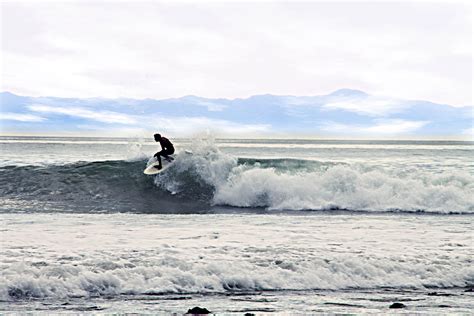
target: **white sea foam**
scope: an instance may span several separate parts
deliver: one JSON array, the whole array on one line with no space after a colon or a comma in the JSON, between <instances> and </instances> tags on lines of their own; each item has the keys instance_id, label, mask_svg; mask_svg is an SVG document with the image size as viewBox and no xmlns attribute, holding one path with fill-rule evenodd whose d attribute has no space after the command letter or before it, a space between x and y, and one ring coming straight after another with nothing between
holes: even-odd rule
<instances>
[{"instance_id":1,"label":"white sea foam","mask_svg":"<svg viewBox=\"0 0 474 316\"><path fill-rule=\"evenodd\" d=\"M318 168L295 169L270 166L271 162L264 167L257 163L238 164L237 158L221 153L212 143L195 144L194 155L179 154L174 172L156 179L157 184L175 192L181 190L189 190L179 174L190 172L201 182L213 187L213 203L217 205L227 205L241 207L263 207L273 210L312 210L345 209L359 211L419 211L443 213L459 212L464 213L474 213L474 177L466 172L447 171L440 173L435 173L424 170L409 169L396 171L379 168L369 168L363 165L338 165L321 163Z\"/></svg>"},{"instance_id":2,"label":"white sea foam","mask_svg":"<svg viewBox=\"0 0 474 316\"><path fill-rule=\"evenodd\" d=\"M131 260L103 259L77 261L72 264L51 264L45 267L36 267L23 263L17 263L5 268L0 279L0 296L2 300L30 297L79 297L151 293L209 293L230 291L278 290L333 289L395 287L408 288L467 286L467 281L474 281L474 268L467 266L454 266L449 269L445 266L435 264L428 269L425 262L408 264L387 258L362 258L355 256L340 255L330 259L296 260L288 260L262 261L257 264L246 261L228 261L208 262L204 260L192 262L172 257L143 261L137 264Z\"/></svg>"},{"instance_id":3,"label":"white sea foam","mask_svg":"<svg viewBox=\"0 0 474 316\"><path fill-rule=\"evenodd\" d=\"M263 206L272 209L282 209L299 210L303 209L320 210L334 208L354 210L376 211L399 210L405 211L450 212L474 212L474 180L472 176L454 173L439 175L433 175L420 173L401 177L378 170L365 172L348 166L337 166L328 168L325 172L315 172L295 174L279 173L274 169L246 168L234 168L227 182L223 185L217 185L214 200L215 204L224 204L236 206Z\"/></svg>"},{"instance_id":4,"label":"white sea foam","mask_svg":"<svg viewBox=\"0 0 474 316\"><path fill-rule=\"evenodd\" d=\"M3 243L0 259L0 300L53 297L57 298L105 296L122 294L165 293L221 293L229 291L330 289L368 288L373 289L385 287L403 288L448 287L462 287L474 284L474 269L470 263L471 255L469 232L472 227L468 218L438 216L417 218L386 215L344 216L317 215L313 216L196 215L88 214L81 215L3 214L1 219L6 225L2 233Z\"/></svg>"}]
</instances>

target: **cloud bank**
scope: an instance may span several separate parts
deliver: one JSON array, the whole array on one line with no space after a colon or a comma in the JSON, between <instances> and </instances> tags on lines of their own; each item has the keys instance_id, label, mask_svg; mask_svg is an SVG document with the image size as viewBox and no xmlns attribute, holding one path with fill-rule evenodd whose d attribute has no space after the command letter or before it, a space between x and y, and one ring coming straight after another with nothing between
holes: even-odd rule
<instances>
[{"instance_id":1,"label":"cloud bank","mask_svg":"<svg viewBox=\"0 0 474 316\"><path fill-rule=\"evenodd\" d=\"M412 134L430 122L426 121L413 121L396 119L394 120L376 120L373 125L362 125L344 124L332 122L324 122L320 129L323 131L330 132L335 134L348 135L358 134L361 135L395 135Z\"/></svg>"},{"instance_id":2,"label":"cloud bank","mask_svg":"<svg viewBox=\"0 0 474 316\"><path fill-rule=\"evenodd\" d=\"M428 137L432 138L455 137L467 139L472 135L473 107L456 107L417 100L405 100L380 96L373 96L358 90L341 89L327 95L313 96L292 96L258 95L243 99L211 99L194 96L188 96L181 98L157 100L149 99L82 99L46 97L24 97L8 93L0 93L1 109L1 133L6 134L67 134L107 136L134 136L160 131L169 135L186 137L204 131L210 131L217 135L225 137L367 137L371 138L402 137Z\"/></svg>"},{"instance_id":3,"label":"cloud bank","mask_svg":"<svg viewBox=\"0 0 474 316\"><path fill-rule=\"evenodd\" d=\"M263 93L295 95L316 95L347 86L371 92L377 95L398 96L405 99L417 99L459 106L472 105L472 6L462 2L308 2L210 2L192 3L187 1L175 3L158 1L121 2L63 1L59 2L1 1L2 28L3 90L31 96L46 95L83 98L95 96L162 99L192 95L199 95L211 98L240 98ZM360 109L371 111L377 107L377 100L371 100L374 104ZM327 106L346 108L354 105L341 103ZM223 110L221 106L201 104L217 111Z\"/></svg>"},{"instance_id":4,"label":"cloud bank","mask_svg":"<svg viewBox=\"0 0 474 316\"><path fill-rule=\"evenodd\" d=\"M120 113L109 111L91 110L83 108L77 107L66 107L52 106L37 104L33 104L26 107L31 111L46 114L52 114L65 115L75 117L83 118L95 121L106 123L131 124L135 124L138 122L137 119L132 116Z\"/></svg>"}]
</instances>

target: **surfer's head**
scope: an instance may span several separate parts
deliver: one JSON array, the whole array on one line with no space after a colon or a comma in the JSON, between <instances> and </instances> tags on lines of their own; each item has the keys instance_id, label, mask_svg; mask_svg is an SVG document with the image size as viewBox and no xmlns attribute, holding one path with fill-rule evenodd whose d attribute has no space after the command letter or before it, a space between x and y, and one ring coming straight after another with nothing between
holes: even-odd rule
<instances>
[{"instance_id":1,"label":"surfer's head","mask_svg":"<svg viewBox=\"0 0 474 316\"><path fill-rule=\"evenodd\" d=\"M156 142L157 142L161 140L161 135L159 134L154 134L154 138Z\"/></svg>"}]
</instances>

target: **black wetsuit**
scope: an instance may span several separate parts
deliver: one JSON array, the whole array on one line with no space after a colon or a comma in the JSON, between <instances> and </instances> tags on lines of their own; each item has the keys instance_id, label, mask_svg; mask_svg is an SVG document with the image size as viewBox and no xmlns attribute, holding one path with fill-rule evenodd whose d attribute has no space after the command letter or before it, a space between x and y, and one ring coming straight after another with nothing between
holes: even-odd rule
<instances>
[{"instance_id":1,"label":"black wetsuit","mask_svg":"<svg viewBox=\"0 0 474 316\"><path fill-rule=\"evenodd\" d=\"M159 156L163 156L166 159L170 158L168 156L174 153L175 150L173 144L166 138L161 136L160 143L162 150L156 153L154 156L157 157L160 167L161 165L161 157Z\"/></svg>"}]
</instances>

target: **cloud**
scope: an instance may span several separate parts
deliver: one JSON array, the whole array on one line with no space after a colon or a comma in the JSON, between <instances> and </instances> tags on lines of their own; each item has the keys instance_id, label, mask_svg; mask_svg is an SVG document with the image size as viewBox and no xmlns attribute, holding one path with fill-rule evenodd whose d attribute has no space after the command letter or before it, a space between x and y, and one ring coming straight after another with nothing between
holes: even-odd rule
<instances>
[{"instance_id":1,"label":"cloud","mask_svg":"<svg viewBox=\"0 0 474 316\"><path fill-rule=\"evenodd\" d=\"M79 124L76 126L80 131L80 136L96 136L100 135L102 137L150 137L150 132L144 127L125 126L121 127L117 126L110 126L98 125L91 123L87 123L83 124Z\"/></svg>"},{"instance_id":2,"label":"cloud","mask_svg":"<svg viewBox=\"0 0 474 316\"><path fill-rule=\"evenodd\" d=\"M127 129L120 129L121 132L134 132L146 130L158 130L175 135L189 135L200 131L209 130L220 134L243 135L248 135L260 133L265 133L271 131L271 126L264 124L242 124L220 119L213 119L205 117L165 116L161 115L157 117L154 115L130 115L109 111L92 110L79 107L71 107L53 106L38 104L34 104L27 107L31 111L45 114L62 115L81 118L93 121L111 124L121 124L128 125ZM90 128L97 130L100 127L90 124L80 124L75 127L86 130Z\"/></svg>"},{"instance_id":3,"label":"cloud","mask_svg":"<svg viewBox=\"0 0 474 316\"><path fill-rule=\"evenodd\" d=\"M462 135L466 135L471 137L472 140L474 140L474 127L470 127L470 128L465 129L462 131Z\"/></svg>"},{"instance_id":4,"label":"cloud","mask_svg":"<svg viewBox=\"0 0 474 316\"><path fill-rule=\"evenodd\" d=\"M272 128L268 125L239 124L225 120L219 120L202 117L179 117L167 116L158 118L154 118L149 116L144 116L140 118L140 125L123 128L99 126L91 124L81 124L76 127L87 132L100 131L102 135L126 136L145 135L150 135L155 132L159 132L176 137L185 137L199 133L204 131L208 131L221 136L229 135L238 136L260 135L263 133L269 133Z\"/></svg>"},{"instance_id":5,"label":"cloud","mask_svg":"<svg viewBox=\"0 0 474 316\"><path fill-rule=\"evenodd\" d=\"M273 2L267 3L249 2L221 3L217 1L207 1L202 3L150 1L105 3L99 1L49 2L2 1L2 68L3 89L22 94L73 97L113 97L164 98L196 95L233 98L265 93L293 95L309 95L322 94L344 87L351 87L382 95L392 95L410 99L421 99L456 105L472 104L472 11L469 5L455 1L451 3L409 2L374 3L370 2Z\"/></svg>"},{"instance_id":6,"label":"cloud","mask_svg":"<svg viewBox=\"0 0 474 316\"><path fill-rule=\"evenodd\" d=\"M271 126L266 124L240 124L226 120L212 119L204 117L165 117L163 118L153 119L147 122L148 126L153 127L158 130L162 130L175 135L187 135L202 131L209 130L218 134L243 135L248 135L266 133L271 131Z\"/></svg>"},{"instance_id":7,"label":"cloud","mask_svg":"<svg viewBox=\"0 0 474 316\"><path fill-rule=\"evenodd\" d=\"M213 112L218 112L222 111L228 107L227 105L216 102L210 101L212 100L208 100L192 95L188 95L190 96L186 96L179 98L175 98L167 99L166 101L177 103L177 104L182 103L190 103L194 105L199 106L206 107L208 111Z\"/></svg>"},{"instance_id":8,"label":"cloud","mask_svg":"<svg viewBox=\"0 0 474 316\"><path fill-rule=\"evenodd\" d=\"M1 113L0 118L0 120L9 120L25 122L41 122L46 120L47 119L42 117L30 114L20 113L15 113L7 112L5 113Z\"/></svg>"},{"instance_id":9,"label":"cloud","mask_svg":"<svg viewBox=\"0 0 474 316\"><path fill-rule=\"evenodd\" d=\"M34 104L27 107L30 110L35 112L64 115L83 118L110 124L116 123L121 124L136 124L137 120L132 116L121 113L109 111L103 111L93 110L77 107L67 107L53 106L37 104Z\"/></svg>"},{"instance_id":10,"label":"cloud","mask_svg":"<svg viewBox=\"0 0 474 316\"><path fill-rule=\"evenodd\" d=\"M372 116L386 116L390 114L396 113L405 108L409 106L407 103L400 100L395 99L391 98L379 97L368 96L361 98L348 98L327 103L328 104L323 105L323 109L342 109L353 112L365 115Z\"/></svg>"},{"instance_id":11,"label":"cloud","mask_svg":"<svg viewBox=\"0 0 474 316\"><path fill-rule=\"evenodd\" d=\"M208 111L216 112L224 110L226 107L227 109L227 105L220 104L206 101L201 101L201 100L197 102L198 105L207 107Z\"/></svg>"},{"instance_id":12,"label":"cloud","mask_svg":"<svg viewBox=\"0 0 474 316\"><path fill-rule=\"evenodd\" d=\"M356 134L363 135L390 135L407 134L412 133L429 123L428 121L413 121L397 119L392 119L388 120L376 120L375 124L367 126L368 125L358 125L344 124L333 122L327 122L321 125L320 129L325 132L350 135Z\"/></svg>"}]
</instances>

